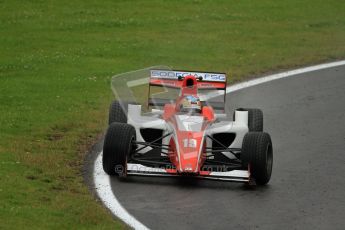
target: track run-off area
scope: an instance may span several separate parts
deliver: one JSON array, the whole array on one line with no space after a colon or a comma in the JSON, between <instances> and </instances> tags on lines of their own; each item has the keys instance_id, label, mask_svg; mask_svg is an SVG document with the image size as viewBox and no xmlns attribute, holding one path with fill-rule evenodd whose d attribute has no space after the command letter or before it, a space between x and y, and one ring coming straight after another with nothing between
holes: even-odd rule
<instances>
[{"instance_id":1,"label":"track run-off area","mask_svg":"<svg viewBox=\"0 0 345 230\"><path fill-rule=\"evenodd\" d=\"M273 142L274 158L272 177L267 186L248 187L242 184L227 182L199 180L181 180L177 178L165 178L129 177L124 181L114 177L110 177L103 171L101 158L102 142L95 146L89 158L90 163L87 169L88 179L100 199L111 212L127 224L136 229L279 229L344 229L345 200L344 196L345 182L345 60L280 73L237 84L227 88L227 111L230 116L236 107L261 108L264 113L264 131L270 133Z\"/></svg>"}]
</instances>

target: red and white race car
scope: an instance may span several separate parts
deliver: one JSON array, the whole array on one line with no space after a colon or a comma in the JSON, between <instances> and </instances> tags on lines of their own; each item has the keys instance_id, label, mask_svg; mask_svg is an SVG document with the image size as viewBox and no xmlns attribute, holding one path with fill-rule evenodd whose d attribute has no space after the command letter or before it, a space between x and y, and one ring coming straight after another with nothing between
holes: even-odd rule
<instances>
[{"instance_id":1,"label":"red and white race car","mask_svg":"<svg viewBox=\"0 0 345 230\"><path fill-rule=\"evenodd\" d=\"M273 158L272 142L269 134L263 132L263 112L258 109L236 109L233 115L233 119L228 119L224 111L226 90L226 75L222 73L209 73L185 71L163 70L150 70L148 106L150 112L142 113L142 105L118 100L111 104L109 114L109 126L105 137L103 149L103 170L110 175L118 175L122 177L131 175L150 176L187 176L200 178L262 184L268 183L271 177ZM157 91L152 88L162 88Z\"/></svg>"}]
</instances>

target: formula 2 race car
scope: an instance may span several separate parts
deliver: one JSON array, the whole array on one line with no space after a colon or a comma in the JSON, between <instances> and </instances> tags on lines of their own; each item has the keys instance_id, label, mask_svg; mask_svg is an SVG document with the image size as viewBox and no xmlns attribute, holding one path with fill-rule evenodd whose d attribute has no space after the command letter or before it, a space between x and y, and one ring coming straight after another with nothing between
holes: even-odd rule
<instances>
[{"instance_id":1,"label":"formula 2 race car","mask_svg":"<svg viewBox=\"0 0 345 230\"><path fill-rule=\"evenodd\" d=\"M123 177L132 175L143 176L186 176L198 178L240 182L263 185L268 183L271 177L273 158L273 152L271 139L268 133L263 132L263 114L261 110L241 108L235 110L232 121L225 114L226 77L225 73L213 73L150 69L148 81L148 90L149 94L147 104L148 112L144 113L142 105L135 102L126 101L120 98L111 104L109 114L109 125L105 137L103 151L103 169L108 174ZM118 78L118 82L124 78Z\"/></svg>"}]
</instances>

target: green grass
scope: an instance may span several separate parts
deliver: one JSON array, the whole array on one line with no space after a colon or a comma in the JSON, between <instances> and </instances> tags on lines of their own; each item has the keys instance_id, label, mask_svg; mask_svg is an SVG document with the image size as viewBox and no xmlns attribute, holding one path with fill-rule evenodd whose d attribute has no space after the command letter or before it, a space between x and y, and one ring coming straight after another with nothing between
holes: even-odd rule
<instances>
[{"instance_id":1,"label":"green grass","mask_svg":"<svg viewBox=\"0 0 345 230\"><path fill-rule=\"evenodd\" d=\"M159 64L164 64L179 69L202 70L228 72L230 83L268 72L345 58L345 2L337 0L325 1L318 0L256 1L249 0L237 1L184 1L180 0L160 1L72 1L61 0L57 1L8 1L0 0L0 228L54 228L124 228L123 224L113 218L90 194L83 182L81 167L86 149L105 128L108 105L111 101L110 78L114 74Z\"/></svg>"}]
</instances>

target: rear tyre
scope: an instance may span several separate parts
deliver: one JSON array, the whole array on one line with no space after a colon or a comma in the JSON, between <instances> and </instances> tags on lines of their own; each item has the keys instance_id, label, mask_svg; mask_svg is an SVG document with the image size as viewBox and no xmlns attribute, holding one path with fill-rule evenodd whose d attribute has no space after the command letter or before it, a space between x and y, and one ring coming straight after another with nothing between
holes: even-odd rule
<instances>
[{"instance_id":1,"label":"rear tyre","mask_svg":"<svg viewBox=\"0 0 345 230\"><path fill-rule=\"evenodd\" d=\"M111 103L109 110L109 125L114 122L125 123L127 123L127 117L128 103L124 102L122 102L123 106L124 107L122 107L120 102L116 100Z\"/></svg>"},{"instance_id":2,"label":"rear tyre","mask_svg":"<svg viewBox=\"0 0 345 230\"><path fill-rule=\"evenodd\" d=\"M262 132L263 130L263 114L262 110L253 108L241 108L235 110L242 111L248 111L248 127L250 132ZM233 120L235 120L235 112L233 115Z\"/></svg>"},{"instance_id":3,"label":"rear tyre","mask_svg":"<svg viewBox=\"0 0 345 230\"><path fill-rule=\"evenodd\" d=\"M108 128L104 141L103 152L103 156L102 161L104 170L107 174L112 175L126 176L127 172L127 160L133 151L134 149L133 141L136 139L136 133L134 127L128 124L122 123L112 122Z\"/></svg>"},{"instance_id":4,"label":"rear tyre","mask_svg":"<svg viewBox=\"0 0 345 230\"><path fill-rule=\"evenodd\" d=\"M256 183L260 185L264 185L268 183L271 177L273 162L273 153L272 142L269 134L262 132L248 132L244 137L242 145L242 149L241 156L242 164L244 168L248 168L248 164L250 167L251 176L255 179Z\"/></svg>"}]
</instances>

